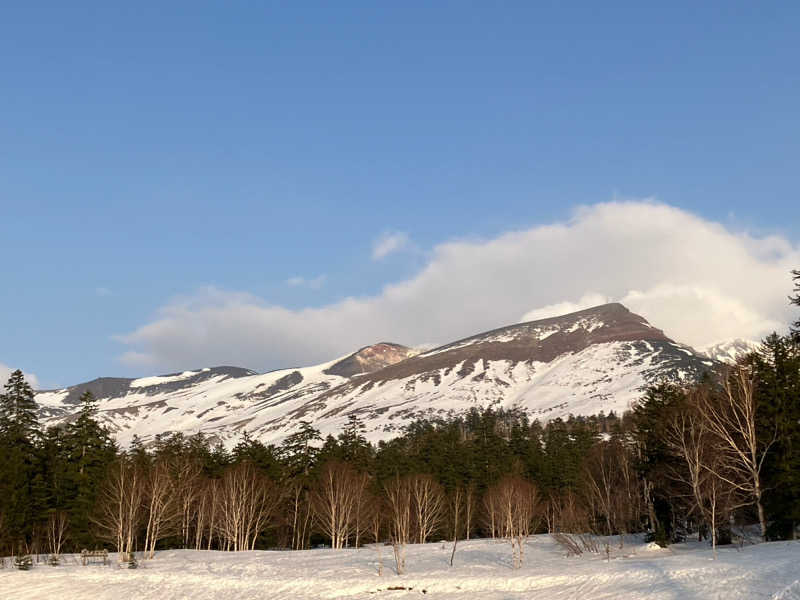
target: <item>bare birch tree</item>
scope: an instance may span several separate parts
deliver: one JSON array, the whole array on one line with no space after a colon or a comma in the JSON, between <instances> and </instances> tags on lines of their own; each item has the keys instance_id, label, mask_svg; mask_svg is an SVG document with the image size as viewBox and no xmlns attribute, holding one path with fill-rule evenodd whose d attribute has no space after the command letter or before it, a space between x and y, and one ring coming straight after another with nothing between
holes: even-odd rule
<instances>
[{"instance_id":1,"label":"bare birch tree","mask_svg":"<svg viewBox=\"0 0 800 600\"><path fill-rule=\"evenodd\" d=\"M314 515L304 477L299 476L290 481L288 488L288 504L286 512L288 514L287 523L291 531L292 537L291 547L295 550L308 548Z\"/></svg>"},{"instance_id":2,"label":"bare birch tree","mask_svg":"<svg viewBox=\"0 0 800 600\"><path fill-rule=\"evenodd\" d=\"M616 530L620 537L620 547L624 546L624 535L638 518L640 513L641 497L629 452L621 440L613 439L598 443L590 450L584 465L584 482L589 501L602 518L606 535L611 536Z\"/></svg>"},{"instance_id":3,"label":"bare birch tree","mask_svg":"<svg viewBox=\"0 0 800 600\"><path fill-rule=\"evenodd\" d=\"M369 514L369 529L372 540L376 544L382 541L381 537L381 533L384 522L383 512L384 506L379 498L372 496L369 501L368 516Z\"/></svg>"},{"instance_id":4,"label":"bare birch tree","mask_svg":"<svg viewBox=\"0 0 800 600\"><path fill-rule=\"evenodd\" d=\"M51 514L48 519L47 528L47 537L48 549L51 556L57 560L60 556L62 548L66 538L68 523L68 516L66 512L62 511L58 511ZM0 531L2 528L0 521Z\"/></svg>"},{"instance_id":5,"label":"bare birch tree","mask_svg":"<svg viewBox=\"0 0 800 600\"><path fill-rule=\"evenodd\" d=\"M219 501L219 531L226 544L226 548L234 551L253 550L258 535L264 531L281 499L281 495L276 485L269 478L259 473L249 462L243 462L227 470L221 481Z\"/></svg>"},{"instance_id":6,"label":"bare birch tree","mask_svg":"<svg viewBox=\"0 0 800 600\"><path fill-rule=\"evenodd\" d=\"M179 458L173 466L174 491L179 503L179 530L183 548L189 548L192 535L192 528L196 523L195 513L201 492L201 480L202 468L196 461L188 458Z\"/></svg>"},{"instance_id":7,"label":"bare birch tree","mask_svg":"<svg viewBox=\"0 0 800 600\"><path fill-rule=\"evenodd\" d=\"M498 530L500 519L500 506L496 488L492 486L484 495L482 500L484 510L485 526L489 530L492 540L498 536Z\"/></svg>"},{"instance_id":8,"label":"bare birch tree","mask_svg":"<svg viewBox=\"0 0 800 600\"><path fill-rule=\"evenodd\" d=\"M144 491L144 478L140 468L127 459L121 458L110 470L109 475L100 491L97 504L98 510L92 519L97 528L100 537L114 544L122 562L126 560L135 550L136 535L141 524L142 519Z\"/></svg>"},{"instance_id":9,"label":"bare birch tree","mask_svg":"<svg viewBox=\"0 0 800 600\"><path fill-rule=\"evenodd\" d=\"M405 573L405 546L410 541L412 522L412 506L413 500L411 487L408 478L401 478L397 475L394 479L385 484L384 489L389 515L390 533L397 573L399 575Z\"/></svg>"},{"instance_id":10,"label":"bare birch tree","mask_svg":"<svg viewBox=\"0 0 800 600\"><path fill-rule=\"evenodd\" d=\"M207 549L211 549L215 535L219 541L221 538L219 534L220 504L221 492L222 484L220 479L214 479L209 482L207 490L206 498L208 514L207 525L208 534L207 545ZM218 545L221 547L221 543Z\"/></svg>"},{"instance_id":11,"label":"bare birch tree","mask_svg":"<svg viewBox=\"0 0 800 600\"><path fill-rule=\"evenodd\" d=\"M364 472L359 472L354 483L358 491L355 507L355 521L353 531L354 539L353 544L356 548L360 547L363 537L367 535L372 528L373 520L373 514L377 509L374 499L368 488L370 480L370 476Z\"/></svg>"},{"instance_id":12,"label":"bare birch tree","mask_svg":"<svg viewBox=\"0 0 800 600\"><path fill-rule=\"evenodd\" d=\"M706 402L705 395L709 392L702 388L693 391L690 397L692 401L687 409L675 414L666 429L666 444L674 455L682 459L682 468L671 471L671 478L682 487L688 490L692 501L689 514L695 513L710 527L713 556L717 557L718 528L732 509L737 507L735 496L736 487L729 482L734 478L726 476L729 466L725 464L728 458L728 454L719 450L719 444L697 407L699 402Z\"/></svg>"},{"instance_id":13,"label":"bare birch tree","mask_svg":"<svg viewBox=\"0 0 800 600\"><path fill-rule=\"evenodd\" d=\"M407 479L411 490L414 515L414 523L416 531L416 542L425 543L439 525L444 513L445 507L444 493L440 484L430 475L412 475Z\"/></svg>"},{"instance_id":14,"label":"bare birch tree","mask_svg":"<svg viewBox=\"0 0 800 600\"><path fill-rule=\"evenodd\" d=\"M757 433L757 396L755 392L755 381L750 368L744 364L738 364L730 369L722 381L722 394L707 393L698 395L698 409L704 421L705 427L717 438L719 450L724 458L719 464L727 467L726 471L719 470L715 473L718 477L750 497L757 510L762 540L766 538L766 521L762 499L763 488L761 473L767 454L777 437L777 427L763 439Z\"/></svg>"},{"instance_id":15,"label":"bare birch tree","mask_svg":"<svg viewBox=\"0 0 800 600\"><path fill-rule=\"evenodd\" d=\"M466 511L466 494L464 488L457 487L452 490L448 496L448 511L450 519L450 531L453 542L450 560L450 566L453 566L456 551L459 538L464 527L464 514Z\"/></svg>"},{"instance_id":16,"label":"bare birch tree","mask_svg":"<svg viewBox=\"0 0 800 600\"><path fill-rule=\"evenodd\" d=\"M176 493L176 487L170 466L163 460L158 460L150 467L144 480L147 521L145 532L145 558L154 558L155 548L159 540L173 532L181 516L181 507L180 498Z\"/></svg>"},{"instance_id":17,"label":"bare birch tree","mask_svg":"<svg viewBox=\"0 0 800 600\"><path fill-rule=\"evenodd\" d=\"M350 465L337 461L333 461L326 464L322 469L316 489L312 492L311 499L320 530L331 539L331 548L340 549L346 546L351 535L357 539L359 509L367 479L365 475L357 472Z\"/></svg>"},{"instance_id":18,"label":"bare birch tree","mask_svg":"<svg viewBox=\"0 0 800 600\"><path fill-rule=\"evenodd\" d=\"M611 536L613 532L612 517L616 504L615 499L619 483L617 464L615 453L608 442L599 442L593 446L584 466L584 480L588 489L589 498L596 504L602 514L605 523L606 535Z\"/></svg>"},{"instance_id":19,"label":"bare birch tree","mask_svg":"<svg viewBox=\"0 0 800 600\"><path fill-rule=\"evenodd\" d=\"M474 515L476 507L476 491L474 483L469 483L464 490L464 517L465 521L464 530L466 539L469 540L473 529Z\"/></svg>"},{"instance_id":20,"label":"bare birch tree","mask_svg":"<svg viewBox=\"0 0 800 600\"><path fill-rule=\"evenodd\" d=\"M511 541L512 551L512 563L514 568L520 568L524 558L524 545L530 533L538 527L541 514L538 491L533 484L519 477L507 476L488 491L496 499L492 502L497 511L499 528L503 537Z\"/></svg>"}]
</instances>

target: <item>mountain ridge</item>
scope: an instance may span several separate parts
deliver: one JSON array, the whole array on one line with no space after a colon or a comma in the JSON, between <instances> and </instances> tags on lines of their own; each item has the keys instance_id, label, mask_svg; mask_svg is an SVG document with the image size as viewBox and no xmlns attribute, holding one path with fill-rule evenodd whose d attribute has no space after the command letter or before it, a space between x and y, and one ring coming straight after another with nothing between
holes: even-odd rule
<instances>
[{"instance_id":1,"label":"mountain ridge","mask_svg":"<svg viewBox=\"0 0 800 600\"><path fill-rule=\"evenodd\" d=\"M660 380L691 381L719 363L667 337L665 333L617 302L558 316L500 327L420 352L396 343L380 342L324 364L259 373L236 367L214 367L137 379L101 378L64 389L37 392L42 418L50 425L67 420L76 412L76 397L88 389L98 398L99 416L123 444L135 433L144 440L163 432L203 433L232 444L245 431L263 441L278 441L296 429L300 420L310 420L325 434L338 432L351 414L359 415L367 427L367 437L375 441L393 436L410 420L464 411L475 406L512 406L528 411L533 418L547 419L561 416L625 410L639 397L646 386Z\"/></svg>"}]
</instances>

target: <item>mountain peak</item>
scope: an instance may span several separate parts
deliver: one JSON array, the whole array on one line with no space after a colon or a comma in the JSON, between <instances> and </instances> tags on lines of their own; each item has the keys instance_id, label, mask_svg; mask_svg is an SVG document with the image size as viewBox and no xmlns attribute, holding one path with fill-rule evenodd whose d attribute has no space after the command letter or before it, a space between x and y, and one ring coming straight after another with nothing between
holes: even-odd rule
<instances>
[{"instance_id":1,"label":"mountain peak","mask_svg":"<svg viewBox=\"0 0 800 600\"><path fill-rule=\"evenodd\" d=\"M649 324L646 319L632 312L620 303L609 303L563 315L509 325L472 336L426 352L422 356L438 354L477 344L487 344L515 346L552 348L558 354L568 351L575 351L594 343L601 343L615 341L650 340L671 341L662 331ZM527 359L540 360L532 356Z\"/></svg>"},{"instance_id":2,"label":"mountain peak","mask_svg":"<svg viewBox=\"0 0 800 600\"><path fill-rule=\"evenodd\" d=\"M400 344L385 342L380 342L362 348L331 366L324 371L327 374L349 377L370 373L405 360L415 354L413 350Z\"/></svg>"},{"instance_id":3,"label":"mountain peak","mask_svg":"<svg viewBox=\"0 0 800 600\"><path fill-rule=\"evenodd\" d=\"M615 320L622 319L634 319L639 322L648 323L645 319L629 310L626 306L618 302L613 302L591 307L568 313L547 317L530 321L525 321L521 324L534 323L540 323L552 321L565 321L591 317L600 318L606 318Z\"/></svg>"}]
</instances>

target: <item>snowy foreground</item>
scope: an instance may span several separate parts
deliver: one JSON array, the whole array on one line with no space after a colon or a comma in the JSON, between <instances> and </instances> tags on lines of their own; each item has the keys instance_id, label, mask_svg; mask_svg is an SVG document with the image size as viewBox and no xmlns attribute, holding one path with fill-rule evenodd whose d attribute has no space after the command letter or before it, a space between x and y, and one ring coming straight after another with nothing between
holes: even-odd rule
<instances>
[{"instance_id":1,"label":"snowy foreground","mask_svg":"<svg viewBox=\"0 0 800 600\"><path fill-rule=\"evenodd\" d=\"M608 562L604 556L590 555L568 558L548 536L536 536L530 539L522 569L512 570L510 546L500 541L480 540L459 543L454 567L449 567L450 542L408 546L406 575L396 576L390 547L381 547L383 574L379 575L379 552L373 547L351 550L315 550L300 552L256 552L234 553L194 551L161 551L154 560L142 561L136 571L101 565L79 566L72 556L56 568L42 564L27 573L6 568L0 572L0 596L3 600L32 599L73 600L157 600L344 598L405 598L418 597L483 599L534 598L553 599L652 598L724 598L800 600L800 542L780 542L733 548L722 548L714 561L710 550L696 544L677 545L665 550L631 541Z\"/></svg>"}]
</instances>

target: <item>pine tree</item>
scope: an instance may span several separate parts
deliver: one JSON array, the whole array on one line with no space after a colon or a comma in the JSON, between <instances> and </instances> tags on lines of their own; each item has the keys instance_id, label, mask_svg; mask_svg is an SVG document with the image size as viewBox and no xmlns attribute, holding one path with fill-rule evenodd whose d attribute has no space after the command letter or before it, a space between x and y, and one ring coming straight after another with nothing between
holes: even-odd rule
<instances>
[{"instance_id":1,"label":"pine tree","mask_svg":"<svg viewBox=\"0 0 800 600\"><path fill-rule=\"evenodd\" d=\"M800 306L800 270L793 270L792 273L794 284L794 296L790 296L790 302L795 305ZM791 330L793 338L796 342L800 342L800 317L798 317L797 321L794 322Z\"/></svg>"},{"instance_id":2,"label":"pine tree","mask_svg":"<svg viewBox=\"0 0 800 600\"><path fill-rule=\"evenodd\" d=\"M643 399L634 407L632 417L633 432L637 453L637 471L643 483L644 499L647 508L651 531L659 543L664 545L672 538L673 508L674 496L670 474L676 468L677 460L670 452L666 442L667 438L666 430L672 416L684 408L686 401L685 391L676 385L665 383L660 383L648 389Z\"/></svg>"},{"instance_id":3,"label":"pine tree","mask_svg":"<svg viewBox=\"0 0 800 600\"><path fill-rule=\"evenodd\" d=\"M364 435L366 427L356 414L349 414L348 421L338 439L341 456L341 459L362 470L366 469L371 461L372 457L372 447L366 439Z\"/></svg>"},{"instance_id":4,"label":"pine tree","mask_svg":"<svg viewBox=\"0 0 800 600\"><path fill-rule=\"evenodd\" d=\"M776 440L766 458L764 473L765 484L768 492L765 496L765 507L771 524L767 534L773 538L793 537L795 524L800 523L800 344L791 337L783 337L773 334L765 339L759 352L752 360L756 379L759 411L758 418L759 436L769 440L777 426Z\"/></svg>"},{"instance_id":5,"label":"pine tree","mask_svg":"<svg viewBox=\"0 0 800 600\"><path fill-rule=\"evenodd\" d=\"M313 444L322 440L319 430L313 427L310 421L300 421L300 429L286 438L281 446L281 450L284 457L292 472L292 476L299 475L308 476L318 454L318 450Z\"/></svg>"},{"instance_id":6,"label":"pine tree","mask_svg":"<svg viewBox=\"0 0 800 600\"><path fill-rule=\"evenodd\" d=\"M274 480L280 479L281 475L281 466L277 456L277 451L273 445L266 446L261 442L250 437L249 432L245 431L242 438L232 451L233 463L247 462L258 468L262 472Z\"/></svg>"},{"instance_id":7,"label":"pine tree","mask_svg":"<svg viewBox=\"0 0 800 600\"><path fill-rule=\"evenodd\" d=\"M4 393L0 395L0 454L4 458L0 475L0 511L4 512L7 529L12 539L29 541L35 522L43 517L45 483L39 470L41 464L38 447L41 438L33 392L20 370L15 370L4 387Z\"/></svg>"},{"instance_id":8,"label":"pine tree","mask_svg":"<svg viewBox=\"0 0 800 600\"><path fill-rule=\"evenodd\" d=\"M96 420L97 410L96 402L91 392L87 391L80 398L81 407L75 420L67 426L64 438L64 451L67 457L68 467L66 475L71 491L67 507L74 540L79 545L92 546L95 541L89 530L90 517L102 482L108 467L116 459L117 449L107 429Z\"/></svg>"},{"instance_id":9,"label":"pine tree","mask_svg":"<svg viewBox=\"0 0 800 600\"><path fill-rule=\"evenodd\" d=\"M26 440L32 443L36 441L39 428L33 389L26 381L21 370L17 370L12 373L4 387L4 393L0 395L0 433L10 442L17 440Z\"/></svg>"}]
</instances>

